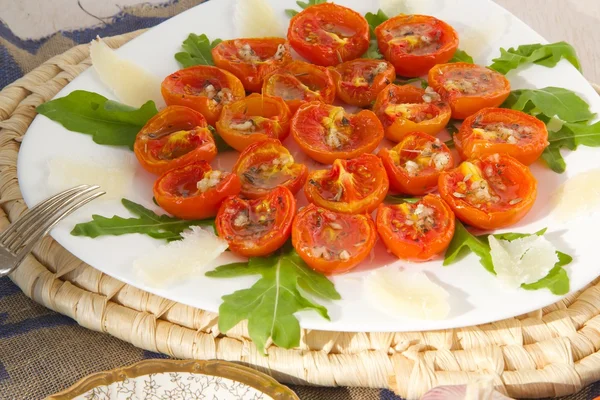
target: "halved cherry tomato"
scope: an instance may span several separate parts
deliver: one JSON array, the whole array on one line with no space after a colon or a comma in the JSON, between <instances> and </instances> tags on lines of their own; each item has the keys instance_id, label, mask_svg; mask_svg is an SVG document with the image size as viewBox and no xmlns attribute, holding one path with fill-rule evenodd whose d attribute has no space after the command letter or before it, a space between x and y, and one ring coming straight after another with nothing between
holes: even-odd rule
<instances>
[{"instance_id":1,"label":"halved cherry tomato","mask_svg":"<svg viewBox=\"0 0 600 400\"><path fill-rule=\"evenodd\" d=\"M335 160L331 169L312 171L309 175L304 187L304 191L308 201L324 208L337 212L353 214L372 212L384 199L387 194L389 186L388 177L381 161L378 157L372 154L365 153L356 158L348 160Z\"/></svg>"},{"instance_id":2,"label":"halved cherry tomato","mask_svg":"<svg viewBox=\"0 0 600 400\"><path fill-rule=\"evenodd\" d=\"M449 245L453 237L455 228L455 216L449 206L437 195L428 194L415 204L405 203L391 205L381 204L377 210L376 226L380 237L388 249L399 258L414 261L426 261L442 253Z\"/></svg>"},{"instance_id":3,"label":"halved cherry tomato","mask_svg":"<svg viewBox=\"0 0 600 400\"><path fill-rule=\"evenodd\" d=\"M260 92L265 76L275 70L288 64L292 59L288 43L282 38L269 37L267 38L249 38L229 40L223 41L212 49L212 56L216 66L230 72L240 79L247 91L256 92Z\"/></svg>"},{"instance_id":4,"label":"halved cherry tomato","mask_svg":"<svg viewBox=\"0 0 600 400\"><path fill-rule=\"evenodd\" d=\"M283 146L279 140L273 139L268 139L250 145L242 152L233 168L233 172L239 176L242 182L242 188L241 193L248 198L259 198L269 193L278 186L285 186L294 194L298 192L304 183L308 172L306 165L302 164L294 163L294 158L287 149Z\"/></svg>"},{"instance_id":5,"label":"halved cherry tomato","mask_svg":"<svg viewBox=\"0 0 600 400\"><path fill-rule=\"evenodd\" d=\"M525 165L530 165L539 158L548 144L548 132L545 124L537 118L516 110L496 108L485 108L464 120L458 133L453 137L456 148L463 159L478 158L496 153L511 155Z\"/></svg>"},{"instance_id":6,"label":"halved cherry tomato","mask_svg":"<svg viewBox=\"0 0 600 400\"><path fill-rule=\"evenodd\" d=\"M219 235L228 242L229 248L233 253L247 257L265 256L272 253L283 245L291 235L292 222L296 213L296 201L293 194L286 187L280 186L265 196L259 199L250 200L237 196L230 197L223 202L216 217L216 228Z\"/></svg>"},{"instance_id":7,"label":"halved cherry tomato","mask_svg":"<svg viewBox=\"0 0 600 400\"><path fill-rule=\"evenodd\" d=\"M454 162L452 154L446 145L438 139L422 132L413 132L405 135L401 142L391 149L381 149L378 154L382 161L390 181L390 186L392 190L400 193L412 195L423 195L433 190L437 186L440 172L454 168Z\"/></svg>"},{"instance_id":8,"label":"halved cherry tomato","mask_svg":"<svg viewBox=\"0 0 600 400\"><path fill-rule=\"evenodd\" d=\"M179 105L189 107L201 113L206 119L209 124L213 125L218 118L224 105L245 97L245 91L241 81L234 75L227 71L211 66L199 65L180 70L166 77L161 86L161 93L167 105Z\"/></svg>"},{"instance_id":9,"label":"halved cherry tomato","mask_svg":"<svg viewBox=\"0 0 600 400\"><path fill-rule=\"evenodd\" d=\"M293 49L300 55L314 64L325 66L331 66L357 58L366 52L369 46L369 25L364 17L351 9L332 3L321 3L307 8L293 17L290 22L287 37Z\"/></svg>"},{"instance_id":10,"label":"halved cherry tomato","mask_svg":"<svg viewBox=\"0 0 600 400\"><path fill-rule=\"evenodd\" d=\"M335 100L335 84L329 69L301 61L297 60L290 63L284 67L275 71L264 79L262 93L265 94L280 97L287 103L293 115L301 104L311 101L319 101L330 104Z\"/></svg>"},{"instance_id":11,"label":"halved cherry tomato","mask_svg":"<svg viewBox=\"0 0 600 400\"><path fill-rule=\"evenodd\" d=\"M292 119L290 130L294 139L298 144L304 153L320 163L331 164L337 159L347 159L354 158L364 153L369 153L375 149L383 137L383 127L374 113L368 110L363 110L356 114L347 114L343 107L337 107L317 102L310 102L300 107Z\"/></svg>"},{"instance_id":12,"label":"halved cherry tomato","mask_svg":"<svg viewBox=\"0 0 600 400\"><path fill-rule=\"evenodd\" d=\"M225 106L220 117L216 123L216 129L226 143L237 150L242 151L251 144L270 138L284 140L289 134L291 113L287 105L281 98L254 93L245 98Z\"/></svg>"},{"instance_id":13,"label":"halved cherry tomato","mask_svg":"<svg viewBox=\"0 0 600 400\"><path fill-rule=\"evenodd\" d=\"M388 139L398 142L409 132L419 131L434 135L444 129L451 117L451 110L448 104L440 100L439 95L431 90L426 91L411 85L399 85L390 84L380 92L376 99L373 110L380 120L385 130L385 135Z\"/></svg>"},{"instance_id":14,"label":"halved cherry tomato","mask_svg":"<svg viewBox=\"0 0 600 400\"><path fill-rule=\"evenodd\" d=\"M452 118L459 119L464 119L484 108L500 106L510 94L510 83L504 75L482 66L461 62L442 64L437 65L430 70L428 76L428 84L441 96L442 100L449 103L452 110Z\"/></svg>"},{"instance_id":15,"label":"halved cherry tomato","mask_svg":"<svg viewBox=\"0 0 600 400\"><path fill-rule=\"evenodd\" d=\"M398 75L408 77L416 77L426 74L434 65L448 62L453 56L458 47L458 36L455 30L445 22L431 16L421 15L406 15L402 14L387 20L375 28L375 32L379 48L384 57L393 64Z\"/></svg>"},{"instance_id":16,"label":"halved cherry tomato","mask_svg":"<svg viewBox=\"0 0 600 400\"><path fill-rule=\"evenodd\" d=\"M137 135L134 144L134 152L142 167L149 172L156 174L161 174L169 170L189 163L193 161L202 160L210 161L214 159L217 153L215 142L204 117L198 112L190 108L181 106L168 106L149 120Z\"/></svg>"},{"instance_id":17,"label":"halved cherry tomato","mask_svg":"<svg viewBox=\"0 0 600 400\"><path fill-rule=\"evenodd\" d=\"M190 164L169 170L159 177L154 184L153 191L156 202L166 211L179 218L186 219L203 219L215 216L223 200L228 197L240 193L241 183L239 177L232 173L213 170L207 161L197 161Z\"/></svg>"},{"instance_id":18,"label":"halved cherry tomato","mask_svg":"<svg viewBox=\"0 0 600 400\"><path fill-rule=\"evenodd\" d=\"M327 274L341 273L354 268L368 256L373 248L377 237L375 224L369 215L355 214L351 215L333 212L311 204L299 211L294 221L292 232L292 244L302 259L314 270Z\"/></svg>"},{"instance_id":19,"label":"halved cherry tomato","mask_svg":"<svg viewBox=\"0 0 600 400\"><path fill-rule=\"evenodd\" d=\"M537 195L537 181L526 166L510 156L494 154L479 160L464 161L459 167L452 170L443 172L439 178L439 191L441 196L452 209L460 220L472 226L482 229L495 229L509 226L521 220L529 211L533 205Z\"/></svg>"},{"instance_id":20,"label":"halved cherry tomato","mask_svg":"<svg viewBox=\"0 0 600 400\"><path fill-rule=\"evenodd\" d=\"M389 84L395 80L396 76L393 66L388 62L382 60L368 59L356 59L341 64L332 69L332 74L336 83L336 94L345 103L361 107L365 107L370 105L381 91Z\"/></svg>"}]
</instances>

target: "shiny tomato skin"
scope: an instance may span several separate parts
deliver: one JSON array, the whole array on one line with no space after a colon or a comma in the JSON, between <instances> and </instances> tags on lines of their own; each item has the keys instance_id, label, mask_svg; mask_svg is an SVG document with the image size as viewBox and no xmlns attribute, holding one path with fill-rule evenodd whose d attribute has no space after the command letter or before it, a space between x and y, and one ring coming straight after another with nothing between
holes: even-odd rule
<instances>
[{"instance_id":1,"label":"shiny tomato skin","mask_svg":"<svg viewBox=\"0 0 600 400\"><path fill-rule=\"evenodd\" d=\"M292 244L300 256L310 268L325 274L335 274L345 272L355 267L368 257L375 244L377 237L375 224L369 215L361 214L341 214L310 204L299 211L293 223L292 236Z\"/></svg>"},{"instance_id":2,"label":"shiny tomato skin","mask_svg":"<svg viewBox=\"0 0 600 400\"><path fill-rule=\"evenodd\" d=\"M428 194L417 203L413 204L405 203L393 205L381 204L377 211L376 225L379 236L390 251L400 259L412 261L427 261L439 255L447 249L453 237L455 229L455 216L450 207L437 195ZM429 214L423 218L423 213ZM420 203L422 209L418 209Z\"/></svg>"},{"instance_id":3,"label":"shiny tomato skin","mask_svg":"<svg viewBox=\"0 0 600 400\"><path fill-rule=\"evenodd\" d=\"M365 53L369 46L369 25L364 17L351 9L332 3L322 3L307 8L293 17L290 22L287 37L292 47L298 54L312 63L323 66L333 66L359 57Z\"/></svg>"},{"instance_id":4,"label":"shiny tomato skin","mask_svg":"<svg viewBox=\"0 0 600 400\"><path fill-rule=\"evenodd\" d=\"M281 98L253 93L245 98L225 106L219 119L216 123L216 129L225 142L238 151L242 151L251 144L260 141L271 138L282 140L286 138L289 134L291 114L289 108Z\"/></svg>"},{"instance_id":5,"label":"shiny tomato skin","mask_svg":"<svg viewBox=\"0 0 600 400\"><path fill-rule=\"evenodd\" d=\"M304 187L304 192L309 202L326 209L341 213L355 214L370 213L384 200L389 188L388 177L381 161L378 157L372 154L365 153L358 157L348 160L335 160L331 169L310 171Z\"/></svg>"},{"instance_id":6,"label":"shiny tomato skin","mask_svg":"<svg viewBox=\"0 0 600 400\"><path fill-rule=\"evenodd\" d=\"M500 108L485 108L464 120L457 134L453 137L455 146L458 152L463 159L479 158L497 153L510 155L525 165L530 165L539 158L548 144L548 132L545 124L540 120L532 116L516 110ZM485 137L486 132L493 132L494 137ZM505 129L511 130L515 133L511 133ZM502 129L504 132L497 131Z\"/></svg>"},{"instance_id":7,"label":"shiny tomato skin","mask_svg":"<svg viewBox=\"0 0 600 400\"><path fill-rule=\"evenodd\" d=\"M443 130L451 118L451 109L447 103L434 100L428 103L423 98L426 94L425 90L409 85L399 86L391 83L378 94L372 109L383 124L386 138L399 143L407 133L418 131L426 133L433 136ZM427 94L427 96L435 96L435 94Z\"/></svg>"},{"instance_id":8,"label":"shiny tomato skin","mask_svg":"<svg viewBox=\"0 0 600 400\"><path fill-rule=\"evenodd\" d=\"M398 193L419 196L430 192L436 188L439 176L442 171L454 168L454 159L451 152L445 144L434 137L422 132L413 132L407 134L396 146L391 149L382 148L378 154L382 161L389 178L391 190ZM408 160L418 165L418 170L411 173L406 166ZM421 150L420 154L414 153ZM432 156L427 156L428 152Z\"/></svg>"},{"instance_id":9,"label":"shiny tomato skin","mask_svg":"<svg viewBox=\"0 0 600 400\"><path fill-rule=\"evenodd\" d=\"M320 101L324 103L331 104L335 99L335 83L332 76L331 71L327 68L308 63L300 60L296 60L273 72L265 78L262 89L263 94L279 97L283 98L293 115L301 105L311 101Z\"/></svg>"},{"instance_id":10,"label":"shiny tomato skin","mask_svg":"<svg viewBox=\"0 0 600 400\"><path fill-rule=\"evenodd\" d=\"M232 171L240 177L242 184L241 194L249 198L259 198L266 195L278 186L286 186L294 195L298 192L306 180L308 169L306 165L296 163L288 150L276 139L267 139L249 145L240 155ZM280 162L283 158L285 162Z\"/></svg>"},{"instance_id":11,"label":"shiny tomato skin","mask_svg":"<svg viewBox=\"0 0 600 400\"><path fill-rule=\"evenodd\" d=\"M453 56L458 47L458 36L455 30L445 22L431 16L421 15L408 15L402 14L385 21L374 29L379 48L385 59L391 62L394 66L398 75L406 77L416 77L424 75L435 65L448 62ZM413 31L424 28L424 31L417 34ZM407 31L407 35L402 34L403 29ZM424 45L415 48L415 44ZM423 41L424 36L429 42Z\"/></svg>"},{"instance_id":12,"label":"shiny tomato skin","mask_svg":"<svg viewBox=\"0 0 600 400\"><path fill-rule=\"evenodd\" d=\"M383 138L383 127L374 113L368 110L363 110L355 114L347 114L343 108L317 102L309 102L300 107L293 117L290 128L292 136L303 152L316 161L325 164L331 164L337 159L349 159L357 157L362 154L372 152ZM337 147L330 146L328 140ZM333 131L338 132L332 135Z\"/></svg>"},{"instance_id":13,"label":"shiny tomato skin","mask_svg":"<svg viewBox=\"0 0 600 400\"><path fill-rule=\"evenodd\" d=\"M223 172L217 185L203 192L197 187L197 183L211 173L212 169L207 161L197 161L190 164L168 170L155 181L153 191L156 201L164 210L178 218L185 219L204 219L216 216L222 201L229 196L236 195L240 192L241 184L239 177L231 173ZM183 188L186 193L181 193Z\"/></svg>"},{"instance_id":14,"label":"shiny tomato skin","mask_svg":"<svg viewBox=\"0 0 600 400\"><path fill-rule=\"evenodd\" d=\"M215 220L218 235L227 241L232 252L238 255L246 257L254 257L267 256L283 246L291 234L292 222L296 213L296 201L293 194L285 187L280 186L263 197L258 199L246 199L240 196L231 196L222 203Z\"/></svg>"},{"instance_id":15,"label":"shiny tomato skin","mask_svg":"<svg viewBox=\"0 0 600 400\"><path fill-rule=\"evenodd\" d=\"M246 94L242 82L234 75L229 72L213 66L203 65L197 65L180 70L166 77L161 84L161 93L167 105L179 105L191 108L201 113L210 125L214 125L218 118L224 105L243 98Z\"/></svg>"},{"instance_id":16,"label":"shiny tomato skin","mask_svg":"<svg viewBox=\"0 0 600 400\"><path fill-rule=\"evenodd\" d=\"M215 65L220 68L230 72L240 80L247 91L254 92L260 92L265 77L275 70L284 66L292 61L289 45L283 38L269 37L264 38L247 38L222 41L212 49L212 55Z\"/></svg>"},{"instance_id":17,"label":"shiny tomato skin","mask_svg":"<svg viewBox=\"0 0 600 400\"><path fill-rule=\"evenodd\" d=\"M452 118L462 120L484 108L500 106L510 94L510 83L504 75L482 66L461 62L442 64L437 65L430 70L428 76L428 83L450 106L452 110Z\"/></svg>"},{"instance_id":18,"label":"shiny tomato skin","mask_svg":"<svg viewBox=\"0 0 600 400\"><path fill-rule=\"evenodd\" d=\"M438 186L440 195L452 209L458 218L467 224L477 228L488 230L506 227L514 224L521 220L529 211L534 204L537 194L537 182L527 166L522 164L511 156L494 154L478 160L465 161L455 169L443 172L439 178ZM474 181L479 187L483 185L488 188L484 190L473 189ZM485 195L486 190L491 196ZM485 185L480 181L485 180Z\"/></svg>"},{"instance_id":19,"label":"shiny tomato skin","mask_svg":"<svg viewBox=\"0 0 600 400\"><path fill-rule=\"evenodd\" d=\"M336 94L340 100L348 104L360 107L365 107L370 106L377 96L385 87L396 79L396 75L393 65L383 60L367 59L355 59L338 65L331 69L332 75L336 84Z\"/></svg>"},{"instance_id":20,"label":"shiny tomato skin","mask_svg":"<svg viewBox=\"0 0 600 400\"><path fill-rule=\"evenodd\" d=\"M134 152L141 165L146 171L159 175L171 169L199 160L211 161L218 155L214 139L208 128L205 118L198 112L183 106L168 106L150 119L137 135L134 144Z\"/></svg>"}]
</instances>

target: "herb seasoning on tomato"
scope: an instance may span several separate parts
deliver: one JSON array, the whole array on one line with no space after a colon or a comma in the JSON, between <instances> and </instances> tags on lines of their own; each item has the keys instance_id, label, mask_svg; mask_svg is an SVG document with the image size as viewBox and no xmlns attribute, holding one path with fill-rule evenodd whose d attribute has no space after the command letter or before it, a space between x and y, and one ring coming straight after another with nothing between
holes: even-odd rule
<instances>
[{"instance_id":1,"label":"herb seasoning on tomato","mask_svg":"<svg viewBox=\"0 0 600 400\"><path fill-rule=\"evenodd\" d=\"M396 78L394 67L388 62L382 60L368 59L357 59L340 64L332 70L332 74L336 83L336 95L343 101L348 104L362 107L366 107L370 105L381 91Z\"/></svg>"}]
</instances>

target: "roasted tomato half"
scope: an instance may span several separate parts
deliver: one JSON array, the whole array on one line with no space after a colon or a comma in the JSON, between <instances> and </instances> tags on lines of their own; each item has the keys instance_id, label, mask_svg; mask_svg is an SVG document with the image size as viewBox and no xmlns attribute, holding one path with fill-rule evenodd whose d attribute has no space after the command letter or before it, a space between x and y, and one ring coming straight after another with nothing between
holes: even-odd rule
<instances>
[{"instance_id":1,"label":"roasted tomato half","mask_svg":"<svg viewBox=\"0 0 600 400\"><path fill-rule=\"evenodd\" d=\"M509 226L521 220L529 211L533 205L537 194L537 181L526 166L510 156L494 154L479 160L464 161L458 168L442 173L439 178L439 191L441 196L452 209L460 220L472 226L482 229L495 229Z\"/></svg>"},{"instance_id":2,"label":"roasted tomato half","mask_svg":"<svg viewBox=\"0 0 600 400\"><path fill-rule=\"evenodd\" d=\"M338 213L311 204L299 211L294 221L292 232L292 244L302 259L314 270L327 274L342 273L355 267L369 255L376 241L377 235L374 222L369 215L357 214L353 215Z\"/></svg>"},{"instance_id":3,"label":"roasted tomato half","mask_svg":"<svg viewBox=\"0 0 600 400\"><path fill-rule=\"evenodd\" d=\"M284 67L275 71L266 78L263 85L262 92L264 94L280 97L287 103L293 115L300 105L310 101L319 101L330 104L335 100L335 84L329 69L301 61L293 61Z\"/></svg>"},{"instance_id":4,"label":"roasted tomato half","mask_svg":"<svg viewBox=\"0 0 600 400\"><path fill-rule=\"evenodd\" d=\"M230 197L223 202L216 217L216 228L219 236L228 242L230 250L236 254L247 257L267 256L282 246L290 236L293 220L296 213L296 201L293 194L285 187L278 187L262 198L249 200L238 196Z\"/></svg>"},{"instance_id":5,"label":"roasted tomato half","mask_svg":"<svg viewBox=\"0 0 600 400\"><path fill-rule=\"evenodd\" d=\"M226 143L237 150L242 151L250 144L270 138L284 140L289 133L291 113L287 105L281 98L254 93L245 98L225 106L219 119L216 124L216 129Z\"/></svg>"},{"instance_id":6,"label":"roasted tomato half","mask_svg":"<svg viewBox=\"0 0 600 400\"><path fill-rule=\"evenodd\" d=\"M387 194L389 187L388 177L380 159L372 154L364 154L356 158L348 160L335 160L331 169L311 171L303 189L308 201L322 207L333 211L352 214L373 212L384 199Z\"/></svg>"},{"instance_id":7,"label":"roasted tomato half","mask_svg":"<svg viewBox=\"0 0 600 400\"><path fill-rule=\"evenodd\" d=\"M448 104L441 101L440 96L431 89L425 90L409 85L399 85L390 84L380 92L376 99L373 110L382 123L387 138L398 143L409 132L419 131L434 135L444 129L451 117L451 110Z\"/></svg>"},{"instance_id":8,"label":"roasted tomato half","mask_svg":"<svg viewBox=\"0 0 600 400\"><path fill-rule=\"evenodd\" d=\"M428 194L415 204L406 203L391 205L381 204L377 211L376 226L380 237L388 249L399 258L414 261L426 261L442 253L449 245L453 237L455 228L455 216L451 209L439 196Z\"/></svg>"},{"instance_id":9,"label":"roasted tomato half","mask_svg":"<svg viewBox=\"0 0 600 400\"><path fill-rule=\"evenodd\" d=\"M366 52L369 46L369 25L364 17L351 9L332 3L323 3L318 5L312 6L299 13L291 19L287 36L292 48L300 55L314 64L325 66L331 66L360 57Z\"/></svg>"},{"instance_id":10,"label":"roasted tomato half","mask_svg":"<svg viewBox=\"0 0 600 400\"><path fill-rule=\"evenodd\" d=\"M440 173L454 167L454 162L452 154L446 145L436 138L422 132L413 132L408 134L394 147L390 149L381 149L378 154L382 161L390 181L390 186L393 191L400 193L412 195L422 195L432 191L437 186Z\"/></svg>"},{"instance_id":11,"label":"roasted tomato half","mask_svg":"<svg viewBox=\"0 0 600 400\"><path fill-rule=\"evenodd\" d=\"M239 194L241 187L240 179L234 174L210 169L210 164L205 161L197 161L190 164L169 170L158 178L154 184L153 191L156 202L167 212L179 218L186 219L203 219L215 216L221 204L225 198Z\"/></svg>"},{"instance_id":12,"label":"roasted tomato half","mask_svg":"<svg viewBox=\"0 0 600 400\"><path fill-rule=\"evenodd\" d=\"M240 79L247 91L256 92L260 92L262 87L263 81L268 74L292 61L289 45L284 39L271 37L272 38L249 38L229 40L223 41L212 49L212 56L216 66L230 72Z\"/></svg>"},{"instance_id":13,"label":"roasted tomato half","mask_svg":"<svg viewBox=\"0 0 600 400\"><path fill-rule=\"evenodd\" d=\"M383 127L374 113L368 110L363 110L356 114L347 114L343 107L337 107L317 102L311 102L300 107L292 119L290 130L294 139L305 153L315 160L321 163L330 164L337 159L347 159L354 158L364 153L371 153L383 138Z\"/></svg>"},{"instance_id":14,"label":"roasted tomato half","mask_svg":"<svg viewBox=\"0 0 600 400\"><path fill-rule=\"evenodd\" d=\"M437 65L430 70L428 76L428 83L436 92L440 94L442 99L449 104L452 110L452 118L459 119L464 119L482 109L489 107L499 107L510 94L510 83L505 76L488 68L473 64L459 62L457 63L441 64Z\"/></svg>"},{"instance_id":15,"label":"roasted tomato half","mask_svg":"<svg viewBox=\"0 0 600 400\"><path fill-rule=\"evenodd\" d=\"M424 75L435 65L448 62L453 56L458 47L458 36L456 32L450 25L432 16L418 15L407 15L403 14L389 19L378 26L375 31L379 48L384 57L393 64L398 75L406 77L416 77Z\"/></svg>"},{"instance_id":16,"label":"roasted tomato half","mask_svg":"<svg viewBox=\"0 0 600 400\"><path fill-rule=\"evenodd\" d=\"M233 168L233 172L240 177L242 184L241 194L249 198L260 198L279 186L285 186L294 194L298 192L306 180L308 169L304 164L295 163L293 157L280 141L275 139L269 139L249 145L242 153Z\"/></svg>"},{"instance_id":17,"label":"roasted tomato half","mask_svg":"<svg viewBox=\"0 0 600 400\"><path fill-rule=\"evenodd\" d=\"M187 107L179 106L168 106L149 120L137 135L134 144L134 152L142 167L149 172L156 174L161 174L170 169L184 165L193 161L202 160L210 161L214 159L217 153L215 142L204 117L196 111Z\"/></svg>"},{"instance_id":18,"label":"roasted tomato half","mask_svg":"<svg viewBox=\"0 0 600 400\"><path fill-rule=\"evenodd\" d=\"M496 108L485 108L464 120L459 131L453 138L456 148L463 159L478 158L496 153L511 155L525 165L530 165L539 158L548 144L548 132L545 124L537 118L516 110Z\"/></svg>"},{"instance_id":19,"label":"roasted tomato half","mask_svg":"<svg viewBox=\"0 0 600 400\"><path fill-rule=\"evenodd\" d=\"M241 81L231 73L213 66L199 65L180 70L166 77L161 86L161 93L167 105L179 105L189 107L201 113L212 126L216 122L224 105L245 97L245 91Z\"/></svg>"},{"instance_id":20,"label":"roasted tomato half","mask_svg":"<svg viewBox=\"0 0 600 400\"><path fill-rule=\"evenodd\" d=\"M377 96L386 86L394 81L396 77L394 67L388 62L382 60L368 59L356 59L340 64L332 70L332 74L336 83L336 95L345 103L361 107L367 107L374 101Z\"/></svg>"}]
</instances>

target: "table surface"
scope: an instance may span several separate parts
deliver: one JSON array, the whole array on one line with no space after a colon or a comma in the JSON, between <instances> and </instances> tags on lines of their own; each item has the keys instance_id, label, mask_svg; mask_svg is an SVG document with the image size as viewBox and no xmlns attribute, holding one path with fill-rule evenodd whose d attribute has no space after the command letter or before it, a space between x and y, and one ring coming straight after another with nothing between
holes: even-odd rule
<instances>
[{"instance_id":1,"label":"table surface","mask_svg":"<svg viewBox=\"0 0 600 400\"><path fill-rule=\"evenodd\" d=\"M143 351L115 338L80 327L71 319L50 311L26 298L7 278L0 278L0 399L36 399L62 389L89 374L130 364L144 358L161 356ZM0 0L1 19L5 26L0 26L0 88L32 69L51 56L61 53L76 44L88 42L97 34L107 36L154 25L184 9L201 2L201 0L184 0L156 9L131 5L139 1L131 0L113 0L102 2L85 0L60 0L53 0L51 9L56 10L63 6L65 11L49 13L38 0ZM589 80L600 83L600 41L600 0L495 0L515 14L551 42L565 40L576 47L583 66L584 74ZM344 388L336 389L317 389L294 387L302 399L396 399L389 391ZM600 394L600 384L594 384L576 398L592 398ZM56 33L48 37L41 37L55 31L89 27L98 21L98 17L105 22L101 25L84 31ZM127 6L114 22L110 17L121 6ZM30 30L23 29L24 21L36 21L29 24ZM161 0L149 0L154 3Z\"/></svg>"}]
</instances>

